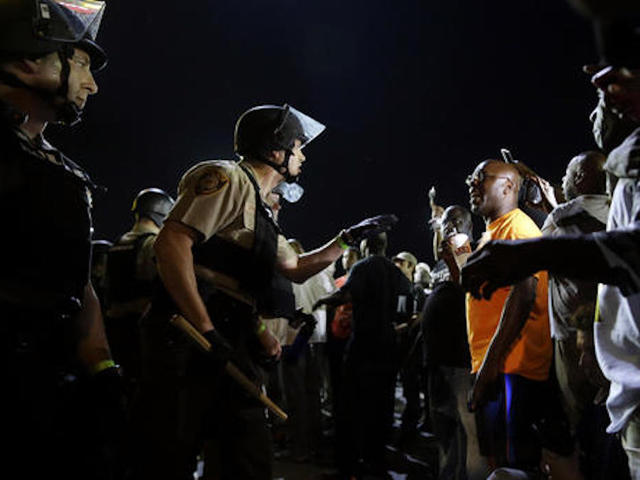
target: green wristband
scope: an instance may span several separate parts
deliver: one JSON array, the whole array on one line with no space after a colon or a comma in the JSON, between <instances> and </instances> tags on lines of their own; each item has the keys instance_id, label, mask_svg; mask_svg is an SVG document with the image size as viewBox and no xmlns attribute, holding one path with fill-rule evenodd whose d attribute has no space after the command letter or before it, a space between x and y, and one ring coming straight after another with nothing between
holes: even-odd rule
<instances>
[{"instance_id":1,"label":"green wristband","mask_svg":"<svg viewBox=\"0 0 640 480\"><path fill-rule=\"evenodd\" d=\"M257 335L261 335L266 329L267 328L263 321L262 321L256 330L256 333Z\"/></svg>"},{"instance_id":2,"label":"green wristband","mask_svg":"<svg viewBox=\"0 0 640 480\"><path fill-rule=\"evenodd\" d=\"M101 372L110 368L116 368L117 366L113 360L112 359L109 359L98 362L98 363L93 365L90 369L91 375L95 375Z\"/></svg>"},{"instance_id":3,"label":"green wristband","mask_svg":"<svg viewBox=\"0 0 640 480\"><path fill-rule=\"evenodd\" d=\"M336 240L338 244L341 249L345 250L349 248L349 245L343 240L342 235L342 231L341 234L337 236Z\"/></svg>"}]
</instances>

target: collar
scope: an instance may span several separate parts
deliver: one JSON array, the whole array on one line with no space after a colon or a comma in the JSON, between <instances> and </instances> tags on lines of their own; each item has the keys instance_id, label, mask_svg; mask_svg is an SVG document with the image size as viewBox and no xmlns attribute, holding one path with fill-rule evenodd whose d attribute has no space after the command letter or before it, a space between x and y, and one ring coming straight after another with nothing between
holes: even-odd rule
<instances>
[{"instance_id":1,"label":"collar","mask_svg":"<svg viewBox=\"0 0 640 480\"><path fill-rule=\"evenodd\" d=\"M139 223L135 223L130 232L144 234L149 233L156 234L158 233L158 229L145 224Z\"/></svg>"},{"instance_id":2,"label":"collar","mask_svg":"<svg viewBox=\"0 0 640 480\"><path fill-rule=\"evenodd\" d=\"M515 208L489 223L486 228L486 231L492 231L496 229L509 220L520 213L524 213L519 208Z\"/></svg>"},{"instance_id":3,"label":"collar","mask_svg":"<svg viewBox=\"0 0 640 480\"><path fill-rule=\"evenodd\" d=\"M611 151L604 166L605 170L619 178L630 178L637 179L640 175L640 127L634 131L617 147Z\"/></svg>"},{"instance_id":4,"label":"collar","mask_svg":"<svg viewBox=\"0 0 640 480\"><path fill-rule=\"evenodd\" d=\"M563 220L585 212L592 217L606 225L607 221L610 204L610 198L606 195L582 195L557 206L549 215L554 223L558 224Z\"/></svg>"}]
</instances>

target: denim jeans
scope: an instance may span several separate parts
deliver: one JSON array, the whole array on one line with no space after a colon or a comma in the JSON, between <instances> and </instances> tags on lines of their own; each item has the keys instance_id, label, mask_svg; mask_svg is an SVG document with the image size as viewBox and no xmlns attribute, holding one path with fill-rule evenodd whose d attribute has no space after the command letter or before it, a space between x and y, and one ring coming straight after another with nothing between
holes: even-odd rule
<instances>
[{"instance_id":1,"label":"denim jeans","mask_svg":"<svg viewBox=\"0 0 640 480\"><path fill-rule=\"evenodd\" d=\"M632 480L640 480L640 409L638 409L631 418L623 430L621 436L623 447L627 455L629 468Z\"/></svg>"}]
</instances>

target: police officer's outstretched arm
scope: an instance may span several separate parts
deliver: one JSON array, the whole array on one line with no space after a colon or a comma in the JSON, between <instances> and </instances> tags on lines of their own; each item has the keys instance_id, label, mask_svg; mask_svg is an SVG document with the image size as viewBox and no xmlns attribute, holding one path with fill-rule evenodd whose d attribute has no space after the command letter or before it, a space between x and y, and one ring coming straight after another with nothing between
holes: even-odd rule
<instances>
[{"instance_id":1,"label":"police officer's outstretched arm","mask_svg":"<svg viewBox=\"0 0 640 480\"><path fill-rule=\"evenodd\" d=\"M368 218L344 230L330 242L319 248L298 256L289 256L283 259L278 259L277 266L281 273L290 280L297 283L301 283L324 269L337 260L342 254L344 249L350 246L357 246L363 238L389 230L398 220L395 215L380 215Z\"/></svg>"},{"instance_id":2,"label":"police officer's outstretched arm","mask_svg":"<svg viewBox=\"0 0 640 480\"><path fill-rule=\"evenodd\" d=\"M290 255L285 258L278 258L277 263L277 267L284 276L295 283L302 283L309 278L323 270L338 259L342 254L343 250L338 236L325 245L312 251L298 256Z\"/></svg>"}]
</instances>

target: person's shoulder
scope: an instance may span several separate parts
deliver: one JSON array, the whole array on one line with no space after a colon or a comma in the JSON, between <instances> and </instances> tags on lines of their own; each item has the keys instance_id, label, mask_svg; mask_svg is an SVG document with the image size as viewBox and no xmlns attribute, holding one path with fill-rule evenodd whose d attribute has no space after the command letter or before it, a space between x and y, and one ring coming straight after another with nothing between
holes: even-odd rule
<instances>
[{"instance_id":1,"label":"person's shoulder","mask_svg":"<svg viewBox=\"0 0 640 480\"><path fill-rule=\"evenodd\" d=\"M196 194L211 194L225 189L228 185L249 184L249 180L246 174L236 162L227 160L208 160L196 164L189 169L183 176L180 182L179 188L179 192L188 187L194 188Z\"/></svg>"},{"instance_id":2,"label":"person's shoulder","mask_svg":"<svg viewBox=\"0 0 640 480\"><path fill-rule=\"evenodd\" d=\"M356 265L360 264L360 268L373 269L381 270L387 268L392 267L399 271L399 270L393 263L393 262L386 257L381 255L372 255L359 261Z\"/></svg>"},{"instance_id":3,"label":"person's shoulder","mask_svg":"<svg viewBox=\"0 0 640 480\"><path fill-rule=\"evenodd\" d=\"M520 209L515 209L510 228L510 235L512 239L525 238L530 238L542 236L542 233L540 229L530 217Z\"/></svg>"},{"instance_id":4,"label":"person's shoulder","mask_svg":"<svg viewBox=\"0 0 640 480\"><path fill-rule=\"evenodd\" d=\"M226 160L207 160L198 163L189 168L182 177L183 180L201 176L207 174L211 174L215 173L223 175L230 179L238 177L245 176L237 162Z\"/></svg>"},{"instance_id":5,"label":"person's shoulder","mask_svg":"<svg viewBox=\"0 0 640 480\"><path fill-rule=\"evenodd\" d=\"M605 170L619 178L632 178L637 179L640 175L640 128L637 128L617 147L610 152L604 167Z\"/></svg>"},{"instance_id":6,"label":"person's shoulder","mask_svg":"<svg viewBox=\"0 0 640 480\"><path fill-rule=\"evenodd\" d=\"M354 264L349 274L349 279L358 278L368 275L373 271L378 271L380 268L380 259L385 257L380 257L376 255L371 255L360 260Z\"/></svg>"},{"instance_id":7,"label":"person's shoulder","mask_svg":"<svg viewBox=\"0 0 640 480\"><path fill-rule=\"evenodd\" d=\"M558 226L566 219L578 215L584 212L583 206L579 198L575 198L567 201L556 206L549 214L542 228L543 235L548 236L555 235L561 232Z\"/></svg>"}]
</instances>

